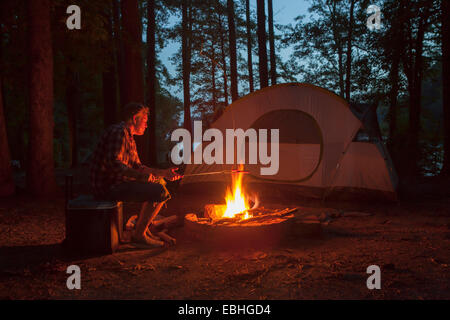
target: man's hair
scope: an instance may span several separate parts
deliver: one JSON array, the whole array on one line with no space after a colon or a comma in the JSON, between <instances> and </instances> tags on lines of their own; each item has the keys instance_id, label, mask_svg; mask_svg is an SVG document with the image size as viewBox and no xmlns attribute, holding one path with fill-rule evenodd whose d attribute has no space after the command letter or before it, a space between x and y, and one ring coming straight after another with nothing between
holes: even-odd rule
<instances>
[{"instance_id":1,"label":"man's hair","mask_svg":"<svg viewBox=\"0 0 450 320\"><path fill-rule=\"evenodd\" d=\"M132 103L128 103L124 108L123 113L123 117L122 117L124 121L127 121L133 118L133 116L143 111L144 112L148 115L149 113L149 108L144 105L140 103L130 102Z\"/></svg>"}]
</instances>

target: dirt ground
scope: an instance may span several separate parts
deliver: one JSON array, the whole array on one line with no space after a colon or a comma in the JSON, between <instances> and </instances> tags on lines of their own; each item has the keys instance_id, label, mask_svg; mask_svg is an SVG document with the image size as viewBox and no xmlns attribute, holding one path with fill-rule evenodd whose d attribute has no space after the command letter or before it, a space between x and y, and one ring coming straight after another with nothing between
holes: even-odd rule
<instances>
[{"instance_id":1,"label":"dirt ground","mask_svg":"<svg viewBox=\"0 0 450 320\"><path fill-rule=\"evenodd\" d=\"M432 198L391 204L339 205L323 207L319 205L307 206L303 203L283 203L284 207L299 205L303 211L318 213L334 211L344 214L322 227L322 234L310 237L290 236L276 246L255 248L228 249L215 247L189 238L182 226L171 232L177 239L176 246L160 249L141 249L125 244L116 254L80 259L67 258L60 245L64 237L64 198L41 202L21 195L0 202L0 299L450 299L450 197ZM182 214L199 210L204 204L192 199L174 199L163 215ZM81 268L81 290L68 290L66 268L74 263ZM365 284L369 275L365 272L369 265L378 265L381 269L381 290L369 290ZM345 216L345 212L356 211L372 214L368 216ZM137 207L125 206L125 217L137 212Z\"/></svg>"}]
</instances>

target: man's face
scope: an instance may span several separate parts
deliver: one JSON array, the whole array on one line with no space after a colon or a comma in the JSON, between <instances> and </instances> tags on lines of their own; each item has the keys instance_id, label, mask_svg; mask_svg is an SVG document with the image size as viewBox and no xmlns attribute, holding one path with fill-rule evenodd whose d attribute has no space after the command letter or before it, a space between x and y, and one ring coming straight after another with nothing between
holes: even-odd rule
<instances>
[{"instance_id":1,"label":"man's face","mask_svg":"<svg viewBox=\"0 0 450 320\"><path fill-rule=\"evenodd\" d=\"M135 135L143 135L147 126L148 117L147 113L143 112L141 112L134 116L133 120L134 128Z\"/></svg>"}]
</instances>

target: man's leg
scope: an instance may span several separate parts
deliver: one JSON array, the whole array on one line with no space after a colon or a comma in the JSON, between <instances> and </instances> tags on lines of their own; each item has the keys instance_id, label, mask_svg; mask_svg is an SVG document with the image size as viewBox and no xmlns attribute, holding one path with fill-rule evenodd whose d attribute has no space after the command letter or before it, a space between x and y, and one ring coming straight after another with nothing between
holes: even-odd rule
<instances>
[{"instance_id":1,"label":"man's leg","mask_svg":"<svg viewBox=\"0 0 450 320\"><path fill-rule=\"evenodd\" d=\"M166 201L170 198L165 191L165 189L159 184L134 182L126 182L113 187L109 192L108 197L110 199L119 200L127 202L141 202L142 204L141 210L138 217L133 235L134 241L143 242L155 246L163 246L164 242L152 238L146 235L146 232L148 234L147 228L159 212ZM151 203L157 203L156 208L152 208Z\"/></svg>"},{"instance_id":2,"label":"man's leg","mask_svg":"<svg viewBox=\"0 0 450 320\"><path fill-rule=\"evenodd\" d=\"M137 240L144 241L151 244L158 245L163 245L163 242L153 238L149 242L148 239L153 236L147 228L152 222L156 216L157 216L165 202L165 201L157 203L154 209L149 205L149 202L144 202L142 206L141 211L138 217L134 233L134 238Z\"/></svg>"}]
</instances>

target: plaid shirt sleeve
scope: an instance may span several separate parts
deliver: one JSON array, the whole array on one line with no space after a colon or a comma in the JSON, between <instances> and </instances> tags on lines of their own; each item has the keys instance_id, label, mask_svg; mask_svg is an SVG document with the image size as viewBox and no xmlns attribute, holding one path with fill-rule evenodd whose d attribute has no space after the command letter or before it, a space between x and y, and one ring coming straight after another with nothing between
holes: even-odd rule
<instances>
[{"instance_id":1,"label":"plaid shirt sleeve","mask_svg":"<svg viewBox=\"0 0 450 320\"><path fill-rule=\"evenodd\" d=\"M132 167L141 173L145 174L147 180L153 183L158 183L159 179L154 173L150 172L149 168L141 163L140 158L139 158L136 146L134 139L132 139L131 144L130 142L131 146L130 158L129 160Z\"/></svg>"}]
</instances>

